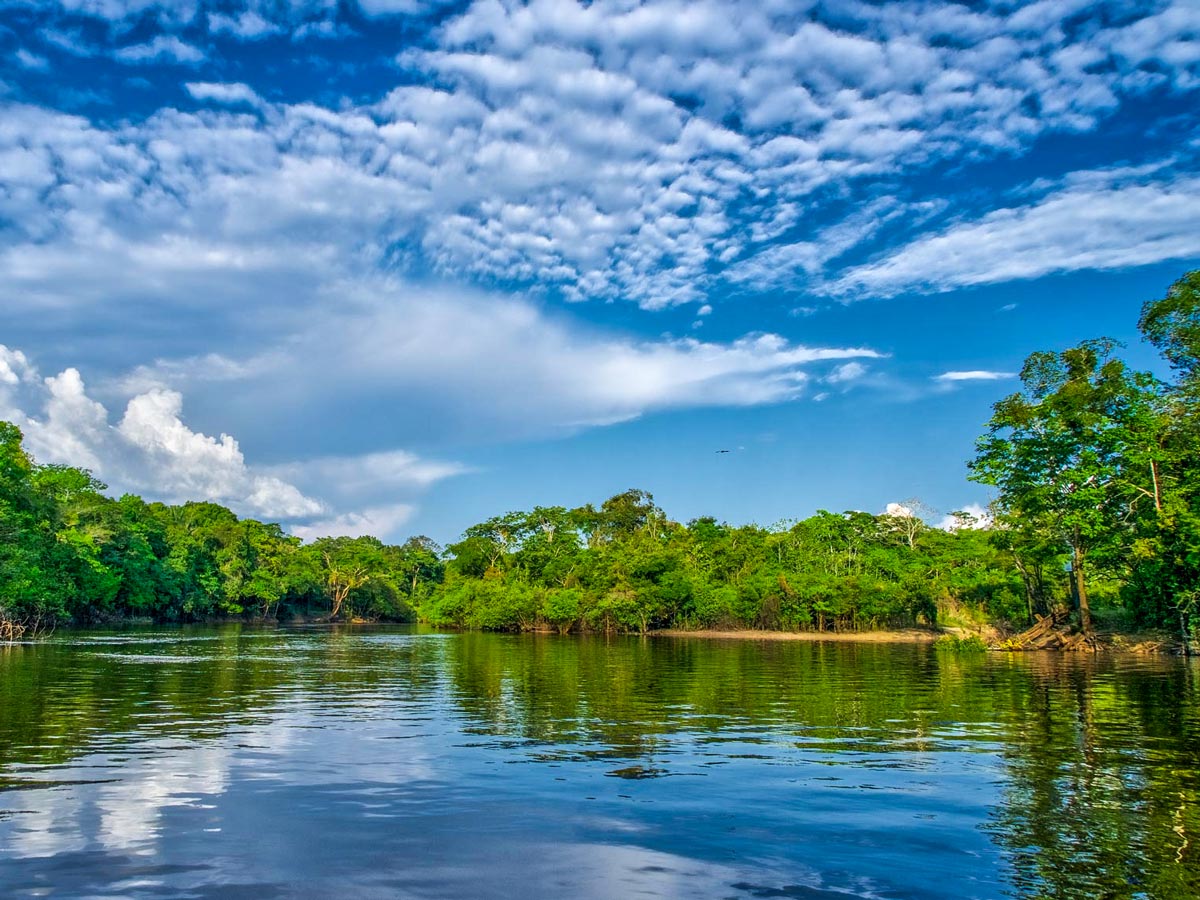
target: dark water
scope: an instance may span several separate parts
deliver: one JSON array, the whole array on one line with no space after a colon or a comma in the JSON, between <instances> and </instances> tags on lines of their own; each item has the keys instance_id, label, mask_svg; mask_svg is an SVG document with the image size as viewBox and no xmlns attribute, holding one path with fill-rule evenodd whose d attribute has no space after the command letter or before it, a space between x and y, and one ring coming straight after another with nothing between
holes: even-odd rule
<instances>
[{"instance_id":1,"label":"dark water","mask_svg":"<svg viewBox=\"0 0 1200 900\"><path fill-rule=\"evenodd\" d=\"M730 897L795 898L1200 897L1200 669L1181 660L1034 655L945 656L925 646L726 642L422 633L406 629L281 631L231 628L56 635L48 644L0 649L0 896L118 897Z\"/></svg>"}]
</instances>

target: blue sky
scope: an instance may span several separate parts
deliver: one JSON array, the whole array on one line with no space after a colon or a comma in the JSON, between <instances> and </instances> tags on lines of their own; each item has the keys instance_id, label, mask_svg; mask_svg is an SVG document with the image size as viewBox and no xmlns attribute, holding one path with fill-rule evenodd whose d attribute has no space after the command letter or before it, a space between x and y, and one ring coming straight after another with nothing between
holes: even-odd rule
<instances>
[{"instance_id":1,"label":"blue sky","mask_svg":"<svg viewBox=\"0 0 1200 900\"><path fill-rule=\"evenodd\" d=\"M114 489L171 501L211 498L309 537L325 533L456 536L466 525L507 509L596 501L633 485L650 490L671 515L756 523L919 498L933 517L989 499L964 477L974 439L1028 353L1106 334L1126 341L1137 366L1157 365L1135 332L1138 307L1200 261L1200 8L1193 2L737 2L427 2L408 0L0 0L0 416L19 422L39 460L88 465Z\"/></svg>"}]
</instances>

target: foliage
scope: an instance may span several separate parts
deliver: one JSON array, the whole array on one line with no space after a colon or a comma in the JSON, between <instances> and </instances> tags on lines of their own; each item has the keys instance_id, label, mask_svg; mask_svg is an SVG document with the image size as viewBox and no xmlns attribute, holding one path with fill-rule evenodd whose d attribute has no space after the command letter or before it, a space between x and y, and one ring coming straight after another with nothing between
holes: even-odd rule
<instances>
[{"instance_id":1,"label":"foliage","mask_svg":"<svg viewBox=\"0 0 1200 900\"><path fill-rule=\"evenodd\" d=\"M952 634L946 634L939 637L934 643L934 647L937 651L958 653L969 652L981 652L987 650L987 645L978 635L971 635L963 637Z\"/></svg>"},{"instance_id":2,"label":"foliage","mask_svg":"<svg viewBox=\"0 0 1200 900\"><path fill-rule=\"evenodd\" d=\"M415 603L441 575L440 548L425 538L414 538L401 547L387 547L374 538L327 538L306 546L274 524L239 518L224 507L208 502L169 506L126 495L116 500L104 495L105 486L84 470L60 465L37 465L23 449L20 430L0 421L0 623L11 634L65 622L80 624L131 618L183 621L236 617L268 619L304 616L411 620Z\"/></svg>"},{"instance_id":3,"label":"foliage","mask_svg":"<svg viewBox=\"0 0 1200 900\"><path fill-rule=\"evenodd\" d=\"M628 490L596 506L514 511L467 529L462 541L449 547L445 579L420 606L421 617L434 624L512 630L538 628L566 631L642 632L661 627L846 630L936 624L939 604L969 604L990 618L1023 617L1022 583L1005 550L982 531L941 532L919 521L898 526L894 516L824 512L784 529L731 526L706 517L684 524L670 520L646 491Z\"/></svg>"},{"instance_id":4,"label":"foliage","mask_svg":"<svg viewBox=\"0 0 1200 900\"><path fill-rule=\"evenodd\" d=\"M1164 298L1145 303L1139 325L1146 339L1164 354L1176 377L1165 383L1149 373L1133 371L1115 355L1115 342L1094 339L1059 353L1040 352L1029 356L1021 372L1023 390L998 402L971 469L971 478L998 488L998 506L1009 549L1021 565L1030 612L1045 610L1044 583L1057 555L1070 554L1071 593L1083 631L1091 630L1089 593L1117 583L1120 599L1132 610L1139 625L1176 628L1184 639L1195 632L1198 623L1197 594L1200 578L1200 414L1200 270L1178 279Z\"/></svg>"}]
</instances>

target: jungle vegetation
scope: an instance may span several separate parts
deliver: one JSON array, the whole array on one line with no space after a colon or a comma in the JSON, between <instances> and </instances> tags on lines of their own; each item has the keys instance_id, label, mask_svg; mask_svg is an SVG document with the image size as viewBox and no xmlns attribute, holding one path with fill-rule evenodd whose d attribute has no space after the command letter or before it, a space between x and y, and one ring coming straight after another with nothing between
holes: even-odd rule
<instances>
[{"instance_id":1,"label":"jungle vegetation","mask_svg":"<svg viewBox=\"0 0 1200 900\"><path fill-rule=\"evenodd\" d=\"M58 623L86 624L133 617L182 622L230 617L423 620L434 624L494 630L641 631L665 627L854 630L935 624L949 614L1020 625L1062 604L1073 609L1080 629L1091 630L1095 606L1118 611L1125 624L1195 634L1200 620L1200 273L1194 270L1142 308L1139 329L1172 368L1167 380L1129 367L1111 339L1088 340L1068 350L1033 353L1021 368L1021 390L996 402L968 476L994 489L993 519L943 531L914 516L829 511L771 527L729 525L712 518L673 522L645 490L627 490L593 507L542 507L500 515L473 526L445 550L423 536L392 546L372 537L324 538L305 544L276 525L239 517L222 506L201 501L172 507L128 495L113 499L87 470L34 462L14 425L0 422L0 619L8 637Z\"/></svg>"}]
</instances>

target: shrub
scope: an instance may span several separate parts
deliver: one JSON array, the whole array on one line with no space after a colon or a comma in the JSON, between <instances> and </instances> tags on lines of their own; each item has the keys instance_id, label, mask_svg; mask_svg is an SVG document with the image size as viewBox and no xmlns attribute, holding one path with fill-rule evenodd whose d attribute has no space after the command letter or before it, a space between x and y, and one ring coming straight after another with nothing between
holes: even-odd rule
<instances>
[{"instance_id":1,"label":"shrub","mask_svg":"<svg viewBox=\"0 0 1200 900\"><path fill-rule=\"evenodd\" d=\"M956 653L969 652L979 652L988 650L986 643L977 635L972 635L965 637L961 637L951 634L945 634L938 638L934 644L935 649L941 652L952 652Z\"/></svg>"}]
</instances>

